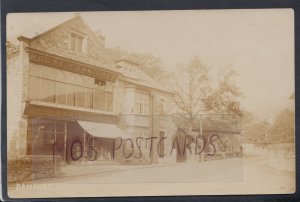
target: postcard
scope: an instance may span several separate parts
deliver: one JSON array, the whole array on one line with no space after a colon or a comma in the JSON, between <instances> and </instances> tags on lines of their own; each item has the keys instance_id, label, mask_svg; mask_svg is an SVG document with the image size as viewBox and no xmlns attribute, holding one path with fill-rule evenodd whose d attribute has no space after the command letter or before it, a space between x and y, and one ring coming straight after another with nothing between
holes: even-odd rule
<instances>
[{"instance_id":1,"label":"postcard","mask_svg":"<svg viewBox=\"0 0 300 202\"><path fill-rule=\"evenodd\" d=\"M7 18L6 60L7 84L7 175L8 197L15 198L97 197L132 196L219 195L263 194L290 194L295 192L295 95L294 14L292 9L233 9L226 10L119 11L23 13L8 13Z\"/></svg>"}]
</instances>

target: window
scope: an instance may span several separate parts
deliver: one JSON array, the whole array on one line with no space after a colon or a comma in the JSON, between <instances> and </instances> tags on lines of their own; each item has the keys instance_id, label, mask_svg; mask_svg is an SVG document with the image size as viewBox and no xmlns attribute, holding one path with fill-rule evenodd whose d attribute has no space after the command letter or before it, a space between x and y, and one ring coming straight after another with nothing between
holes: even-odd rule
<instances>
[{"instance_id":1,"label":"window","mask_svg":"<svg viewBox=\"0 0 300 202\"><path fill-rule=\"evenodd\" d=\"M149 96L146 94L140 93L136 93L135 96L135 100L134 109L134 113L144 115L148 115L149 113Z\"/></svg>"},{"instance_id":2,"label":"window","mask_svg":"<svg viewBox=\"0 0 300 202\"><path fill-rule=\"evenodd\" d=\"M88 88L86 88L85 97L85 107L89 108L93 108L93 90Z\"/></svg>"},{"instance_id":3,"label":"window","mask_svg":"<svg viewBox=\"0 0 300 202\"><path fill-rule=\"evenodd\" d=\"M29 77L29 81L28 85L29 91L29 99L34 100L39 100L40 94L40 78L33 77Z\"/></svg>"},{"instance_id":4,"label":"window","mask_svg":"<svg viewBox=\"0 0 300 202\"><path fill-rule=\"evenodd\" d=\"M65 150L66 122L61 120L53 121L55 120L39 119L33 119L29 118L28 121L28 137L27 135L28 140L32 141L32 144L28 145L28 154L39 155L59 155L64 157L65 153Z\"/></svg>"},{"instance_id":5,"label":"window","mask_svg":"<svg viewBox=\"0 0 300 202\"><path fill-rule=\"evenodd\" d=\"M41 66L34 64L33 63L30 67L29 71L29 75L32 76L40 77L41 67Z\"/></svg>"},{"instance_id":6,"label":"window","mask_svg":"<svg viewBox=\"0 0 300 202\"><path fill-rule=\"evenodd\" d=\"M66 98L67 96L66 97L67 93L66 95L67 89L66 90L67 84L63 83L58 83L60 82L56 83L56 100L58 104L66 104Z\"/></svg>"},{"instance_id":7,"label":"window","mask_svg":"<svg viewBox=\"0 0 300 202\"><path fill-rule=\"evenodd\" d=\"M106 104L105 102L106 110L107 111L112 111L113 101L113 93L111 92L105 92L105 98Z\"/></svg>"},{"instance_id":8,"label":"window","mask_svg":"<svg viewBox=\"0 0 300 202\"><path fill-rule=\"evenodd\" d=\"M113 82L98 80L90 77L48 67L31 64L29 68L28 93L28 97L30 100L34 100L53 103L69 105L74 106L101 110L106 111L113 111L113 98L114 86Z\"/></svg>"},{"instance_id":9,"label":"window","mask_svg":"<svg viewBox=\"0 0 300 202\"><path fill-rule=\"evenodd\" d=\"M41 101L53 103L55 103L55 81L48 80L44 79L41 79L41 98L40 96Z\"/></svg>"},{"instance_id":10,"label":"window","mask_svg":"<svg viewBox=\"0 0 300 202\"><path fill-rule=\"evenodd\" d=\"M133 89L128 89L130 88L126 89L127 93L126 91L126 97L127 107L126 107L127 109L127 113L131 113L130 114L134 113L135 99L134 94L135 96L134 91Z\"/></svg>"},{"instance_id":11,"label":"window","mask_svg":"<svg viewBox=\"0 0 300 202\"><path fill-rule=\"evenodd\" d=\"M54 123L53 121L45 120L40 120L39 129L39 133L37 134L35 134L35 141L47 151L48 150L50 154L51 150L51 146L53 139L54 141L54 136L55 128Z\"/></svg>"},{"instance_id":12,"label":"window","mask_svg":"<svg viewBox=\"0 0 300 202\"><path fill-rule=\"evenodd\" d=\"M112 83L107 81L95 80L95 85L94 104L94 108L96 109L108 111L113 111L113 85Z\"/></svg>"},{"instance_id":13,"label":"window","mask_svg":"<svg viewBox=\"0 0 300 202\"><path fill-rule=\"evenodd\" d=\"M85 107L85 88L83 87L79 87L78 85L76 93L76 106L83 107Z\"/></svg>"},{"instance_id":14,"label":"window","mask_svg":"<svg viewBox=\"0 0 300 202\"><path fill-rule=\"evenodd\" d=\"M105 108L105 92L103 91L95 90L95 100L94 107L95 109L104 110Z\"/></svg>"},{"instance_id":15,"label":"window","mask_svg":"<svg viewBox=\"0 0 300 202\"><path fill-rule=\"evenodd\" d=\"M60 82L65 82L69 83L68 80L69 76L70 77L72 76L68 75L68 72L61 70L57 70L56 75L56 80Z\"/></svg>"},{"instance_id":16,"label":"window","mask_svg":"<svg viewBox=\"0 0 300 202\"><path fill-rule=\"evenodd\" d=\"M73 106L75 106L75 99L76 87L77 86L73 85L68 84L67 87L67 104Z\"/></svg>"},{"instance_id":17,"label":"window","mask_svg":"<svg viewBox=\"0 0 300 202\"><path fill-rule=\"evenodd\" d=\"M56 80L56 69L44 66L41 66L41 78L45 78L51 80Z\"/></svg>"},{"instance_id":18,"label":"window","mask_svg":"<svg viewBox=\"0 0 300 202\"><path fill-rule=\"evenodd\" d=\"M125 76L133 78L137 78L137 71L135 66L130 65L127 63L124 64L123 62L120 66L120 64L118 65L117 66Z\"/></svg>"},{"instance_id":19,"label":"window","mask_svg":"<svg viewBox=\"0 0 300 202\"><path fill-rule=\"evenodd\" d=\"M71 33L70 40L70 49L75 52L80 53L84 52L83 51L83 47L84 37L77 34Z\"/></svg>"},{"instance_id":20,"label":"window","mask_svg":"<svg viewBox=\"0 0 300 202\"><path fill-rule=\"evenodd\" d=\"M143 115L149 115L149 95L145 93L128 90L127 93L127 104L128 102L127 109L128 113Z\"/></svg>"}]
</instances>

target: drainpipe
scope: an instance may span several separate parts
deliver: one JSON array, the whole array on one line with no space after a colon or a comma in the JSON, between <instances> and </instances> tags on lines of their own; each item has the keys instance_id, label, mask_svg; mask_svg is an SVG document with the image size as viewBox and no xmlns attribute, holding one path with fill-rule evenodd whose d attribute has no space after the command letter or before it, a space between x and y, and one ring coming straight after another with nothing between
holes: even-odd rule
<instances>
[{"instance_id":1,"label":"drainpipe","mask_svg":"<svg viewBox=\"0 0 300 202\"><path fill-rule=\"evenodd\" d=\"M153 125L154 118L153 120L154 116L153 114L154 112L154 108L153 110L154 105L153 102L154 98L150 91L149 92L149 99L151 96L151 137L153 137L153 127L154 123ZM154 151L152 151L151 160L153 164Z\"/></svg>"}]
</instances>

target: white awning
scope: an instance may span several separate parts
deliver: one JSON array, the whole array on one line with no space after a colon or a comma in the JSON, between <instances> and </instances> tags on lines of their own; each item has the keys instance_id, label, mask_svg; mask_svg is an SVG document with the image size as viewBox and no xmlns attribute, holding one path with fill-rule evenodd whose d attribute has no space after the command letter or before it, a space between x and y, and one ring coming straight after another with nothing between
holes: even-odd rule
<instances>
[{"instance_id":1,"label":"white awning","mask_svg":"<svg viewBox=\"0 0 300 202\"><path fill-rule=\"evenodd\" d=\"M123 139L130 138L131 138L130 136L126 134L119 128L115 125L113 124L103 123L99 123L83 121L78 121L79 125L88 133L91 135L98 137L111 138L117 138L119 137Z\"/></svg>"}]
</instances>

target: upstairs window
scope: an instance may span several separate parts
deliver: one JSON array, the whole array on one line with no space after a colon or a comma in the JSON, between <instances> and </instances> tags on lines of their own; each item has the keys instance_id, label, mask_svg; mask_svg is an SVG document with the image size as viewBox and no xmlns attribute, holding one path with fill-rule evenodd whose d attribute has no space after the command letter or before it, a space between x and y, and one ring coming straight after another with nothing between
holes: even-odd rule
<instances>
[{"instance_id":1,"label":"upstairs window","mask_svg":"<svg viewBox=\"0 0 300 202\"><path fill-rule=\"evenodd\" d=\"M72 33L71 32L70 41L70 47L71 51L73 51L79 53L83 53L84 51L84 37L80 35Z\"/></svg>"},{"instance_id":2,"label":"upstairs window","mask_svg":"<svg viewBox=\"0 0 300 202\"><path fill-rule=\"evenodd\" d=\"M96 109L106 111L113 112L113 105L114 83L108 81L104 81L62 70L55 69L49 67L31 64L29 68L28 93L28 99L51 103L73 106L84 108Z\"/></svg>"},{"instance_id":3,"label":"upstairs window","mask_svg":"<svg viewBox=\"0 0 300 202\"><path fill-rule=\"evenodd\" d=\"M113 83L108 81L104 81L96 79L95 81L95 85L94 104L94 108L99 110L110 111L110 112L113 111Z\"/></svg>"},{"instance_id":4,"label":"upstairs window","mask_svg":"<svg viewBox=\"0 0 300 202\"><path fill-rule=\"evenodd\" d=\"M149 95L141 93L136 93L135 98L135 104L133 109L133 113L141 115L149 115Z\"/></svg>"}]
</instances>

